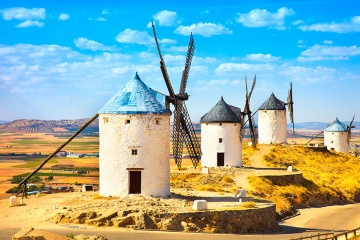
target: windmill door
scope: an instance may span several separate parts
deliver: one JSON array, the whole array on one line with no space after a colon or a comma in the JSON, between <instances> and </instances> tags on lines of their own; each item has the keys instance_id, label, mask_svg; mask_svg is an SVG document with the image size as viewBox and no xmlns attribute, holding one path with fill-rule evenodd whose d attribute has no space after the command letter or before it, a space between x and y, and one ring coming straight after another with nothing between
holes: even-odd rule
<instances>
[{"instance_id":1,"label":"windmill door","mask_svg":"<svg viewBox=\"0 0 360 240\"><path fill-rule=\"evenodd\" d=\"M141 192L141 171L129 171L130 176L129 183L129 194L140 194Z\"/></svg>"},{"instance_id":2,"label":"windmill door","mask_svg":"<svg viewBox=\"0 0 360 240\"><path fill-rule=\"evenodd\" d=\"M220 166L224 166L224 153L217 153L217 166L220 167Z\"/></svg>"}]
</instances>

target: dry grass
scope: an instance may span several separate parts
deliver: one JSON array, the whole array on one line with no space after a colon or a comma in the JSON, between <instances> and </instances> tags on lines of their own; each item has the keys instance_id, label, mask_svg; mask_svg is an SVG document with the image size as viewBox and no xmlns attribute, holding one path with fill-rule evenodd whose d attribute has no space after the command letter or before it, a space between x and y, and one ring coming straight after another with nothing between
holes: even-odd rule
<instances>
[{"instance_id":1,"label":"dry grass","mask_svg":"<svg viewBox=\"0 0 360 240\"><path fill-rule=\"evenodd\" d=\"M255 153L255 151L252 146L248 146L247 143L243 143L242 146L242 162L244 166L249 166L251 165L250 161L250 157Z\"/></svg>"},{"instance_id":2,"label":"dry grass","mask_svg":"<svg viewBox=\"0 0 360 240\"><path fill-rule=\"evenodd\" d=\"M260 177L251 177L249 180L255 190L255 194L261 195L266 198L274 201L277 205L278 210L288 209L291 205L288 197L293 196L293 202L295 206L319 206L331 204L360 201L360 170L359 159L347 154L326 151L298 146L282 146L278 145L273 147L269 154L264 155L263 158L269 165L276 167L281 167L292 166L302 172L305 180L300 185L277 186L273 184L268 180Z\"/></svg>"},{"instance_id":3,"label":"dry grass","mask_svg":"<svg viewBox=\"0 0 360 240\"><path fill-rule=\"evenodd\" d=\"M196 189L196 190L201 191L217 192L225 192L225 190L224 189L214 185L201 185L203 186L198 186Z\"/></svg>"},{"instance_id":4,"label":"dry grass","mask_svg":"<svg viewBox=\"0 0 360 240\"><path fill-rule=\"evenodd\" d=\"M223 177L222 177L221 181L225 182L226 183L234 183L234 179L230 176L226 175Z\"/></svg>"},{"instance_id":5,"label":"dry grass","mask_svg":"<svg viewBox=\"0 0 360 240\"><path fill-rule=\"evenodd\" d=\"M241 205L242 207L247 208L256 208L256 203L254 202L243 202Z\"/></svg>"}]
</instances>

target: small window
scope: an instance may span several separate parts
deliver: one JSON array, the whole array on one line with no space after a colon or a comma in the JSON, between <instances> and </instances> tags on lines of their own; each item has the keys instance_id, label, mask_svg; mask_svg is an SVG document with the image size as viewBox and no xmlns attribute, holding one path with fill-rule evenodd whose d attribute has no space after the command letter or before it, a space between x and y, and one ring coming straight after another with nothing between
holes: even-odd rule
<instances>
[{"instance_id":1,"label":"small window","mask_svg":"<svg viewBox=\"0 0 360 240\"><path fill-rule=\"evenodd\" d=\"M333 132L332 134L334 134Z\"/></svg>"},{"instance_id":2,"label":"small window","mask_svg":"<svg viewBox=\"0 0 360 240\"><path fill-rule=\"evenodd\" d=\"M222 123L219 123L220 126L222 126Z\"/></svg>"},{"instance_id":3,"label":"small window","mask_svg":"<svg viewBox=\"0 0 360 240\"><path fill-rule=\"evenodd\" d=\"M333 141L330 142L333 143Z\"/></svg>"},{"instance_id":4,"label":"small window","mask_svg":"<svg viewBox=\"0 0 360 240\"><path fill-rule=\"evenodd\" d=\"M125 123L128 124L130 124L131 120L130 122L130 119L126 119Z\"/></svg>"},{"instance_id":5,"label":"small window","mask_svg":"<svg viewBox=\"0 0 360 240\"><path fill-rule=\"evenodd\" d=\"M156 120L156 125L160 125L160 119L156 119L155 122Z\"/></svg>"},{"instance_id":6,"label":"small window","mask_svg":"<svg viewBox=\"0 0 360 240\"><path fill-rule=\"evenodd\" d=\"M236 122L235 124L234 122L234 126L237 126Z\"/></svg>"},{"instance_id":7,"label":"small window","mask_svg":"<svg viewBox=\"0 0 360 240\"><path fill-rule=\"evenodd\" d=\"M132 155L137 155L138 153L138 149L132 149Z\"/></svg>"},{"instance_id":8,"label":"small window","mask_svg":"<svg viewBox=\"0 0 360 240\"><path fill-rule=\"evenodd\" d=\"M104 120L104 124L108 123L108 117L104 117L103 120Z\"/></svg>"},{"instance_id":9,"label":"small window","mask_svg":"<svg viewBox=\"0 0 360 240\"><path fill-rule=\"evenodd\" d=\"M219 138L219 143L222 143L223 141L223 139L221 138Z\"/></svg>"}]
</instances>

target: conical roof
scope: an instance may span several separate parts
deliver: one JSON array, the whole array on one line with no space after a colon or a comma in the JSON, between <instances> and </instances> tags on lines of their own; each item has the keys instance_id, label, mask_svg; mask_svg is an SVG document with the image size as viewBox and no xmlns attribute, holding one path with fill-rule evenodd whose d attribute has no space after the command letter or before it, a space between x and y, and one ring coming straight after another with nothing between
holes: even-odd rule
<instances>
[{"instance_id":1,"label":"conical roof","mask_svg":"<svg viewBox=\"0 0 360 240\"><path fill-rule=\"evenodd\" d=\"M133 78L116 94L100 109L98 113L132 114L146 114L150 113L157 114L171 114L170 110L167 110L165 106L165 96L154 91L144 84L136 72Z\"/></svg>"},{"instance_id":2,"label":"conical roof","mask_svg":"<svg viewBox=\"0 0 360 240\"><path fill-rule=\"evenodd\" d=\"M342 123L338 120L338 118L336 118L336 120L329 125L329 126L324 129L324 132L347 132L348 130L348 126Z\"/></svg>"},{"instance_id":3,"label":"conical roof","mask_svg":"<svg viewBox=\"0 0 360 240\"><path fill-rule=\"evenodd\" d=\"M240 108L235 107L227 104L224 100L222 96L220 100L208 113L207 113L201 118L200 122L203 123L215 123L213 122L219 123L240 122L240 112L241 112Z\"/></svg>"},{"instance_id":4,"label":"conical roof","mask_svg":"<svg viewBox=\"0 0 360 240\"><path fill-rule=\"evenodd\" d=\"M259 107L259 110L285 110L285 103L280 100L279 99L275 97L274 93L272 93L268 99Z\"/></svg>"}]
</instances>

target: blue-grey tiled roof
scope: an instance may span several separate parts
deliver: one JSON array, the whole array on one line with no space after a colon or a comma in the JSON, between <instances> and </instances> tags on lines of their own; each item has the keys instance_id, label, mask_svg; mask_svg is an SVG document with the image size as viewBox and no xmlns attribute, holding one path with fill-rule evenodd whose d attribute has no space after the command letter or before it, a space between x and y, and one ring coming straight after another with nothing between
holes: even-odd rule
<instances>
[{"instance_id":1,"label":"blue-grey tiled roof","mask_svg":"<svg viewBox=\"0 0 360 240\"><path fill-rule=\"evenodd\" d=\"M160 114L171 114L170 110L167 110L165 106L165 96L152 90L142 82L140 78L136 72L133 78L116 94L100 109L98 113L132 114L145 114L149 113Z\"/></svg>"},{"instance_id":2,"label":"blue-grey tiled roof","mask_svg":"<svg viewBox=\"0 0 360 240\"><path fill-rule=\"evenodd\" d=\"M329 125L329 126L324 129L324 132L347 132L348 130L348 126L342 123L338 120L338 118L336 118L336 120Z\"/></svg>"},{"instance_id":3,"label":"blue-grey tiled roof","mask_svg":"<svg viewBox=\"0 0 360 240\"><path fill-rule=\"evenodd\" d=\"M223 97L221 97L220 101L207 113L201 118L200 122L203 123L219 123L236 122L240 122L240 115L241 111L240 108L235 107L227 104L223 99Z\"/></svg>"},{"instance_id":4,"label":"blue-grey tiled roof","mask_svg":"<svg viewBox=\"0 0 360 240\"><path fill-rule=\"evenodd\" d=\"M285 110L285 103L280 100L279 99L275 97L274 93L272 93L268 99L259 107L259 110Z\"/></svg>"}]
</instances>

